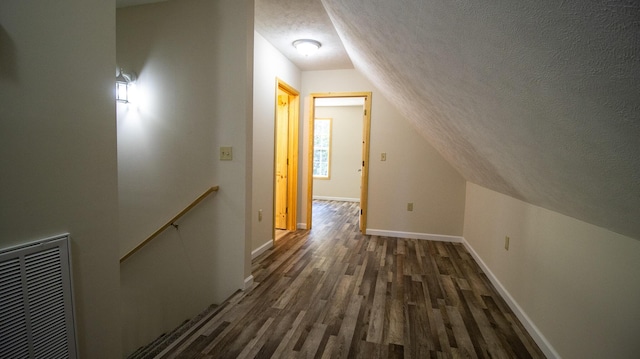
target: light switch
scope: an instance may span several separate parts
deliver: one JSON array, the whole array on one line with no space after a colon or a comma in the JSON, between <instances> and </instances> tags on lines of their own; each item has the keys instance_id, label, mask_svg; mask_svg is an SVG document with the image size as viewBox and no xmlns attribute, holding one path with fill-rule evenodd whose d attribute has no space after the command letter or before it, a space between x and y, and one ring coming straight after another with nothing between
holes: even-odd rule
<instances>
[{"instance_id":1,"label":"light switch","mask_svg":"<svg viewBox=\"0 0 640 359\"><path fill-rule=\"evenodd\" d=\"M387 159L387 154L383 152L382 154L381 152L381 161L386 161Z\"/></svg>"},{"instance_id":2,"label":"light switch","mask_svg":"<svg viewBox=\"0 0 640 359\"><path fill-rule=\"evenodd\" d=\"M232 160L232 147L220 147L220 160L228 160L228 161Z\"/></svg>"}]
</instances>

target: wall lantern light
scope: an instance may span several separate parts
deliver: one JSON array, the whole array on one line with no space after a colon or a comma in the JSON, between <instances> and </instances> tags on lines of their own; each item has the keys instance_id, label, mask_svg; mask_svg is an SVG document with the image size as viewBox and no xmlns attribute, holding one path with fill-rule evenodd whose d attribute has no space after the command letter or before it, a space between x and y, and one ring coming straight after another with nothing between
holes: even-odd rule
<instances>
[{"instance_id":1,"label":"wall lantern light","mask_svg":"<svg viewBox=\"0 0 640 359\"><path fill-rule=\"evenodd\" d=\"M130 99L130 86L136 79L135 73L127 73L123 70L119 68L118 74L116 78L116 100L119 102L128 103Z\"/></svg>"},{"instance_id":2,"label":"wall lantern light","mask_svg":"<svg viewBox=\"0 0 640 359\"><path fill-rule=\"evenodd\" d=\"M295 40L292 44L302 55L307 56L311 55L317 51L321 47L321 43L315 40L309 39L298 39L300 40Z\"/></svg>"}]
</instances>

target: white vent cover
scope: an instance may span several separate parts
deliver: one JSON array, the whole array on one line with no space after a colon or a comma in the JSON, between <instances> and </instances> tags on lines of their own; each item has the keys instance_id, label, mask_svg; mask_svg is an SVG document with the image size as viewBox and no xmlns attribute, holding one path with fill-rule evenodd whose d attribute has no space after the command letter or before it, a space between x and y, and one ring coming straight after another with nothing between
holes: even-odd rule
<instances>
[{"instance_id":1,"label":"white vent cover","mask_svg":"<svg viewBox=\"0 0 640 359\"><path fill-rule=\"evenodd\" d=\"M0 250L0 358L77 358L70 271L70 260L68 246L69 238L67 234L18 247Z\"/></svg>"}]
</instances>

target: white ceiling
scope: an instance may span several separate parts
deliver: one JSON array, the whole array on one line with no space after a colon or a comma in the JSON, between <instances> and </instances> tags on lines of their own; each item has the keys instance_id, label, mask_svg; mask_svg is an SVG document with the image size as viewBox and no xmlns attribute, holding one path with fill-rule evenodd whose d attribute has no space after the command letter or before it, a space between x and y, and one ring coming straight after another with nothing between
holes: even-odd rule
<instances>
[{"instance_id":1,"label":"white ceiling","mask_svg":"<svg viewBox=\"0 0 640 359\"><path fill-rule=\"evenodd\" d=\"M331 63L306 64L292 54L291 42L298 37L316 38L322 42L339 35L355 67L384 93L413 124L417 130L469 181L525 201L635 238L640 240L640 21L640 4L630 1L585 2L580 0L523 2L466 2L410 0L379 1L361 0L321 0L335 30L328 24L319 0L256 0L256 30L303 70L345 68Z\"/></svg>"},{"instance_id":2,"label":"white ceiling","mask_svg":"<svg viewBox=\"0 0 640 359\"><path fill-rule=\"evenodd\" d=\"M300 69L304 71L334 69L352 69L353 65L339 37L320 0L255 0L255 29ZM321 46L318 52L312 56L306 57L297 52L292 43L299 39L313 39L320 42ZM116 0L116 8L163 2L169 0Z\"/></svg>"},{"instance_id":3,"label":"white ceiling","mask_svg":"<svg viewBox=\"0 0 640 359\"><path fill-rule=\"evenodd\" d=\"M334 69L352 69L353 65L347 53L320 0L255 0L255 29L259 33L299 68L304 71ZM312 39L318 41L322 44L321 48L312 56L307 57L300 55L292 45L293 41L299 39Z\"/></svg>"}]
</instances>

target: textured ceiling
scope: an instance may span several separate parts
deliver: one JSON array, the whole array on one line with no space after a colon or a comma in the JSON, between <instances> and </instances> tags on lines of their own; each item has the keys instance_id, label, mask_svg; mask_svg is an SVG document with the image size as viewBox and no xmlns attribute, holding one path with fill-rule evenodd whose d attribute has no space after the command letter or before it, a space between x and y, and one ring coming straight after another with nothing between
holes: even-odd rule
<instances>
[{"instance_id":1,"label":"textured ceiling","mask_svg":"<svg viewBox=\"0 0 640 359\"><path fill-rule=\"evenodd\" d=\"M353 65L320 0L255 0L255 29L260 34L300 69L304 71L334 69L352 69ZM319 41L322 45L318 52L312 56L306 57L298 53L291 43L298 39L313 39Z\"/></svg>"},{"instance_id":2,"label":"textured ceiling","mask_svg":"<svg viewBox=\"0 0 640 359\"><path fill-rule=\"evenodd\" d=\"M636 1L543 1L529 2L509 1L467 2L408 0L383 1L355 0L322 0L355 66L389 97L416 128L468 181L640 240L640 7Z\"/></svg>"}]
</instances>

